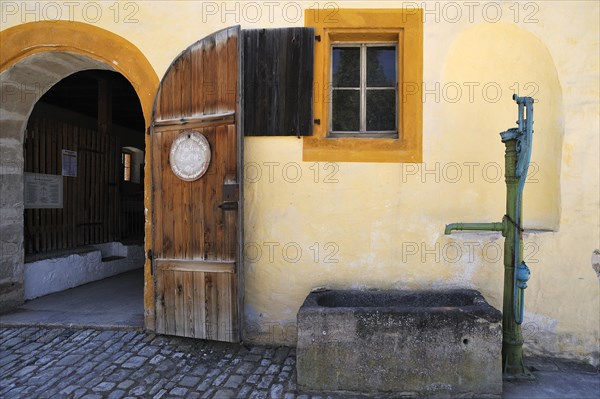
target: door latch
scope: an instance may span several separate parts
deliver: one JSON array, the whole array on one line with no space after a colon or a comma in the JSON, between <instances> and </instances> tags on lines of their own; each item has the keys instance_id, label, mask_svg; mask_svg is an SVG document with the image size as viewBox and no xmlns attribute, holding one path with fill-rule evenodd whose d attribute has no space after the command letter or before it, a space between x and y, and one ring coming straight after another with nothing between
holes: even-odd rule
<instances>
[{"instance_id":1,"label":"door latch","mask_svg":"<svg viewBox=\"0 0 600 399\"><path fill-rule=\"evenodd\" d=\"M238 209L238 205L237 201L225 201L218 205L219 209L220 208L224 211L229 211L236 210Z\"/></svg>"}]
</instances>

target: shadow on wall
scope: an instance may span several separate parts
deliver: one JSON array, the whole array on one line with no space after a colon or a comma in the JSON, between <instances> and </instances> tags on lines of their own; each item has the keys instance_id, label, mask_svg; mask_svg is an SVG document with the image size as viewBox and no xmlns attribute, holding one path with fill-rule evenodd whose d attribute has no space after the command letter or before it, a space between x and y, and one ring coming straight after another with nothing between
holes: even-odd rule
<instances>
[{"instance_id":1,"label":"shadow on wall","mask_svg":"<svg viewBox=\"0 0 600 399\"><path fill-rule=\"evenodd\" d=\"M443 101L444 138L438 145L447 147L442 153L454 154L457 159L480 164L472 166L476 172L486 173L486 183L497 181L497 184L484 184L467 191L474 194L482 206L473 208L470 201L453 204L458 207L463 206L459 211L473 220L487 220L489 214L503 215L505 190L503 175L495 176L504 170L504 148L498 133L515 126L517 108L511 98L513 93L534 98L534 133L531 165L524 195L525 228L558 231L560 214L560 179L561 157L564 127L562 92L554 62L546 46L534 35L519 27L501 23L478 25L464 31L452 44L446 61L439 101ZM434 101L433 96L425 94L425 101Z\"/></svg>"}]
</instances>

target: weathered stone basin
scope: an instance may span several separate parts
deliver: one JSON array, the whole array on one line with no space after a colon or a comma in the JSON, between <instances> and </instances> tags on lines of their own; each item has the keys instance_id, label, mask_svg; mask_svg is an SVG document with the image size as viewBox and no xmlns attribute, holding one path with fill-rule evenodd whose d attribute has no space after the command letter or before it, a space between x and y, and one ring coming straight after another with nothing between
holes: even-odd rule
<instances>
[{"instance_id":1,"label":"weathered stone basin","mask_svg":"<svg viewBox=\"0 0 600 399\"><path fill-rule=\"evenodd\" d=\"M343 391L369 393L394 393L399 396L492 397L502 395L501 352L502 330L500 311L490 306L478 291L463 289L438 291L381 291L331 290L310 293L298 313L297 374L298 384L301 389L319 391Z\"/></svg>"}]
</instances>

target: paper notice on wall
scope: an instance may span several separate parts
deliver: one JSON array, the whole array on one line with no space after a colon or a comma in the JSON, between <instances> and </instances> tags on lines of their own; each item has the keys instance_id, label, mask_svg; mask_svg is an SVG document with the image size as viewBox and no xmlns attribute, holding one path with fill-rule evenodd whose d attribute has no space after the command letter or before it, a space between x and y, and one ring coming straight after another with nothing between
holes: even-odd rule
<instances>
[{"instance_id":1,"label":"paper notice on wall","mask_svg":"<svg viewBox=\"0 0 600 399\"><path fill-rule=\"evenodd\" d=\"M62 149L62 176L75 177L77 176L77 151Z\"/></svg>"},{"instance_id":2,"label":"paper notice on wall","mask_svg":"<svg viewBox=\"0 0 600 399\"><path fill-rule=\"evenodd\" d=\"M24 206L26 209L39 208L63 208L63 177L59 175L53 175L30 173L24 173Z\"/></svg>"}]
</instances>

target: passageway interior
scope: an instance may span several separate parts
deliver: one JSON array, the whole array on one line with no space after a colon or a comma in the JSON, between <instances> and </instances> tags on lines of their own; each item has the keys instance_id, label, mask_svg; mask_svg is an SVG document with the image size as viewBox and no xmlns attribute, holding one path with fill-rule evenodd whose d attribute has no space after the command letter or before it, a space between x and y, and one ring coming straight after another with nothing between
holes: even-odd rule
<instances>
[{"instance_id":1,"label":"passageway interior","mask_svg":"<svg viewBox=\"0 0 600 399\"><path fill-rule=\"evenodd\" d=\"M28 301L16 310L8 314L0 315L0 325L9 326L66 326L88 328L128 328L142 329L144 320L143 315L143 269L136 269L119 275L83 285L67 290L51 294Z\"/></svg>"},{"instance_id":2,"label":"passageway interior","mask_svg":"<svg viewBox=\"0 0 600 399\"><path fill-rule=\"evenodd\" d=\"M16 314L33 324L62 323L80 325L95 324L141 326L143 322L144 206L144 182L145 122L140 102L132 85L119 73L102 70L86 70L70 75L53 86L36 104L28 120L24 143L24 197L25 303L15 314L3 316L0 320L5 323Z\"/></svg>"}]
</instances>

